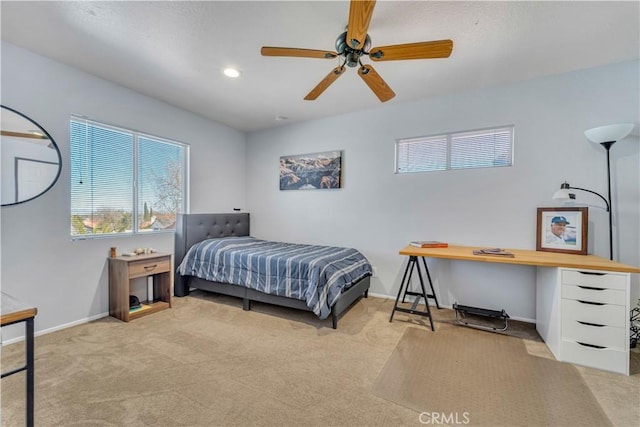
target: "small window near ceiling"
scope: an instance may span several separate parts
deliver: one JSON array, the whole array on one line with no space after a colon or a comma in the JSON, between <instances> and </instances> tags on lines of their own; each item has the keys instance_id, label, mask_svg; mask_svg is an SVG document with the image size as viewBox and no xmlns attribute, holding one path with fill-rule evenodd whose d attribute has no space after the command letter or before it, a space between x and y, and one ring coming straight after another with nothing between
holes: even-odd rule
<instances>
[{"instance_id":1,"label":"small window near ceiling","mask_svg":"<svg viewBox=\"0 0 640 427\"><path fill-rule=\"evenodd\" d=\"M177 212L187 212L187 195L188 145L181 143L73 116L70 121L71 179L71 237L76 239L110 235L126 235L163 232L174 232Z\"/></svg>"},{"instance_id":2,"label":"small window near ceiling","mask_svg":"<svg viewBox=\"0 0 640 427\"><path fill-rule=\"evenodd\" d=\"M513 161L514 127L509 125L505 127L452 133L440 135L398 139L396 143L396 159L395 172L400 174L405 173L493 167L511 166Z\"/></svg>"}]
</instances>

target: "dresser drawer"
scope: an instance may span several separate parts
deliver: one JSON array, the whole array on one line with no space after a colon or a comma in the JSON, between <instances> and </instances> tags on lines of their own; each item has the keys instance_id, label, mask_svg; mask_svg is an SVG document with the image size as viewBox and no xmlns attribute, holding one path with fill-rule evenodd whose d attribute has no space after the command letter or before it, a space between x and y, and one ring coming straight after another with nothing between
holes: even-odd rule
<instances>
[{"instance_id":1,"label":"dresser drawer","mask_svg":"<svg viewBox=\"0 0 640 427\"><path fill-rule=\"evenodd\" d=\"M600 349L582 345L576 342L564 339L561 343L561 360L580 365L606 370L628 375L628 355L626 350L607 348Z\"/></svg>"},{"instance_id":2,"label":"dresser drawer","mask_svg":"<svg viewBox=\"0 0 640 427\"><path fill-rule=\"evenodd\" d=\"M617 305L625 306L626 302L626 294L624 290L597 288L591 286L579 285L570 285L564 284L562 287L562 298L566 298L591 302L614 304Z\"/></svg>"},{"instance_id":3,"label":"dresser drawer","mask_svg":"<svg viewBox=\"0 0 640 427\"><path fill-rule=\"evenodd\" d=\"M147 260L133 261L129 263L129 278L132 278L146 276L152 274L156 274L170 271L170 256L165 258L159 258Z\"/></svg>"},{"instance_id":4,"label":"dresser drawer","mask_svg":"<svg viewBox=\"0 0 640 427\"><path fill-rule=\"evenodd\" d=\"M562 339L604 347L613 348L623 350L628 343L628 339L625 333L625 328L608 326L598 326L591 324L586 324L573 320L564 320L562 323Z\"/></svg>"},{"instance_id":5,"label":"dresser drawer","mask_svg":"<svg viewBox=\"0 0 640 427\"><path fill-rule=\"evenodd\" d=\"M581 302L577 300L567 299L562 299L561 305L562 315L562 323L573 320L602 325L625 328L626 323L626 311L624 306L608 304L598 305Z\"/></svg>"},{"instance_id":6,"label":"dresser drawer","mask_svg":"<svg viewBox=\"0 0 640 427\"><path fill-rule=\"evenodd\" d=\"M628 275L612 273L594 273L585 271L563 270L562 273L562 284L582 285L584 286L609 289L626 290L626 287Z\"/></svg>"}]
</instances>

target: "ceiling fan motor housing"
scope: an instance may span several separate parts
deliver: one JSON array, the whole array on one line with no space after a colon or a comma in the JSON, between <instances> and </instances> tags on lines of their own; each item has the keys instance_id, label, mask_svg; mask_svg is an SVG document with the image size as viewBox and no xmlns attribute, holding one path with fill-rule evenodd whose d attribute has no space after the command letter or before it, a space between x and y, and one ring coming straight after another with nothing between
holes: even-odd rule
<instances>
[{"instance_id":1,"label":"ceiling fan motor housing","mask_svg":"<svg viewBox=\"0 0 640 427\"><path fill-rule=\"evenodd\" d=\"M371 46L371 38L367 35L362 49L353 49L348 45L346 40L347 36L347 30L337 37L335 45L337 53L345 58L345 65L353 68L359 65L359 59L363 54L367 53Z\"/></svg>"}]
</instances>

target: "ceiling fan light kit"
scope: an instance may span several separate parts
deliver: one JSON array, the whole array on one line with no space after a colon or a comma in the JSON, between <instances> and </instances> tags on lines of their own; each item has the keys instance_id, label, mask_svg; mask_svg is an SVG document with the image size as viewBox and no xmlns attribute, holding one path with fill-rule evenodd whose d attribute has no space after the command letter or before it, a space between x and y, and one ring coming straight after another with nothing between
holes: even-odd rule
<instances>
[{"instance_id":1,"label":"ceiling fan light kit","mask_svg":"<svg viewBox=\"0 0 640 427\"><path fill-rule=\"evenodd\" d=\"M345 65L351 68L359 67L358 74L380 100L385 103L396 95L393 91L371 65L362 63L361 56L368 56L373 61L385 61L398 60L448 58L451 54L453 47L453 40L442 40L392 45L371 48L371 38L367 33L376 0L351 0L347 29L337 37L335 44L336 52L321 50L264 46L261 50L262 56L277 56L328 59L340 57L340 65L335 68L313 89L305 96L304 100L315 100L339 77L346 71Z\"/></svg>"}]
</instances>

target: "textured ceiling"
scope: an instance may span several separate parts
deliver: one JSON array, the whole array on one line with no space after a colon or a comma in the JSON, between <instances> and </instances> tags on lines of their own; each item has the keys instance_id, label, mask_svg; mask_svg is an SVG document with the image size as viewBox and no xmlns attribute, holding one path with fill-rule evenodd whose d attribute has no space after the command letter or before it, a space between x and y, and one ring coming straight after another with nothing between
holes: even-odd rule
<instances>
[{"instance_id":1,"label":"textured ceiling","mask_svg":"<svg viewBox=\"0 0 640 427\"><path fill-rule=\"evenodd\" d=\"M304 96L339 63L335 60L260 56L261 45L334 50L335 40L347 24L350 3L342 1L125 2L13 2L1 1L1 35L3 40L78 68L144 94L244 131L258 130L289 123L384 106L358 76L356 69L349 69L315 101L303 101ZM391 61L374 63L374 67L396 93L396 97L384 104L392 105L413 100L639 58L640 54L640 2L499 2L377 1L369 29L373 46L445 39L454 40L453 54L447 59ZM237 67L243 73L239 79L231 80L220 73L227 66ZM288 120L276 121L276 116L285 116ZM362 62L372 63L366 56Z\"/></svg>"}]
</instances>

